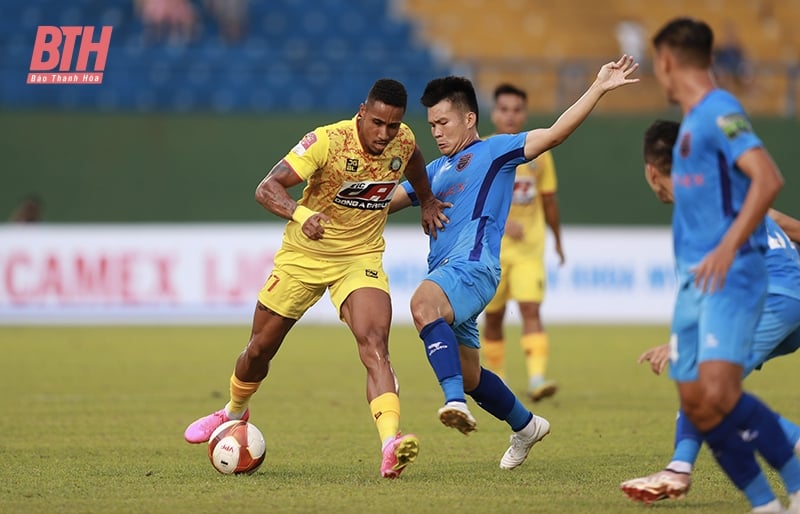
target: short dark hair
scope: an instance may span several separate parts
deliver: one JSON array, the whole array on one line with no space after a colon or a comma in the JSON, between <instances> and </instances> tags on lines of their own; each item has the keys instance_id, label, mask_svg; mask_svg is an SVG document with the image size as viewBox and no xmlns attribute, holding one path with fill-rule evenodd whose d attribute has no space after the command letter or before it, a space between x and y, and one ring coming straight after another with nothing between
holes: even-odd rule
<instances>
[{"instance_id":1,"label":"short dark hair","mask_svg":"<svg viewBox=\"0 0 800 514\"><path fill-rule=\"evenodd\" d=\"M403 84L393 79L383 78L376 81L370 89L365 103L369 104L376 100L388 105L402 108L404 112L407 107L407 92Z\"/></svg>"},{"instance_id":2,"label":"short dark hair","mask_svg":"<svg viewBox=\"0 0 800 514\"><path fill-rule=\"evenodd\" d=\"M526 91L508 83L504 83L497 86L494 91L493 97L495 101L502 95L508 94L520 97L525 101L527 101L527 95Z\"/></svg>"},{"instance_id":3,"label":"short dark hair","mask_svg":"<svg viewBox=\"0 0 800 514\"><path fill-rule=\"evenodd\" d=\"M652 40L654 48L659 49L663 46L670 48L677 56L681 64L705 68L711 67L713 46L713 31L705 22L686 17L680 17L672 20L662 27Z\"/></svg>"},{"instance_id":4,"label":"short dark hair","mask_svg":"<svg viewBox=\"0 0 800 514\"><path fill-rule=\"evenodd\" d=\"M645 162L651 164L656 167L659 172L665 175L671 175L673 148L676 143L680 125L678 122L659 119L652 123L645 133L643 152Z\"/></svg>"},{"instance_id":5,"label":"short dark hair","mask_svg":"<svg viewBox=\"0 0 800 514\"><path fill-rule=\"evenodd\" d=\"M472 83L468 78L453 76L448 76L443 78L439 78L429 81L420 100L423 106L429 108L444 100L449 100L454 106L458 106L470 112L474 112L476 116L476 123L479 116L479 111L476 93Z\"/></svg>"}]
</instances>

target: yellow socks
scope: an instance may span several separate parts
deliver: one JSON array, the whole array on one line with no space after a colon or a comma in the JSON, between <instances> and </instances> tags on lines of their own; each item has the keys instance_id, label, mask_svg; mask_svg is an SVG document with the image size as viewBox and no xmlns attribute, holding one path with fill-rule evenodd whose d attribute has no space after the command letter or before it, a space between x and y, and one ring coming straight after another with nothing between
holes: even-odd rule
<instances>
[{"instance_id":1,"label":"yellow socks","mask_svg":"<svg viewBox=\"0 0 800 514\"><path fill-rule=\"evenodd\" d=\"M481 346L483 355L487 368L504 380L505 350L505 345L503 340L491 340L481 337Z\"/></svg>"},{"instance_id":2,"label":"yellow socks","mask_svg":"<svg viewBox=\"0 0 800 514\"><path fill-rule=\"evenodd\" d=\"M235 372L231 375L230 382L230 402L225 406L229 417L235 418L236 416L241 417L247 408L250 398L259 388L261 382L245 382L241 381L236 377Z\"/></svg>"},{"instance_id":3,"label":"yellow socks","mask_svg":"<svg viewBox=\"0 0 800 514\"><path fill-rule=\"evenodd\" d=\"M387 392L375 398L370 402L369 406L382 442L385 443L387 440L395 437L399 431L400 411L400 403L398 395L392 392Z\"/></svg>"},{"instance_id":4,"label":"yellow socks","mask_svg":"<svg viewBox=\"0 0 800 514\"><path fill-rule=\"evenodd\" d=\"M530 379L544 377L548 361L549 345L548 335L544 332L535 332L537 333L524 334L521 338L521 345L524 351L528 375Z\"/></svg>"}]
</instances>

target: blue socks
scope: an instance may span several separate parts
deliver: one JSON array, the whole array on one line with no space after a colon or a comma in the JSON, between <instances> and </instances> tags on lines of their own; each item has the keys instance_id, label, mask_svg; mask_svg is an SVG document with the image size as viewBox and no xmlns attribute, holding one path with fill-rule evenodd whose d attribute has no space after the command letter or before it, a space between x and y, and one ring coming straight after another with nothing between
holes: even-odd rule
<instances>
[{"instance_id":1,"label":"blue socks","mask_svg":"<svg viewBox=\"0 0 800 514\"><path fill-rule=\"evenodd\" d=\"M458 344L454 333L452 329L443 318L439 318L422 328L419 334L424 343L428 360L442 388L445 398L445 402L455 401L466 402L464 395L463 381Z\"/></svg>"},{"instance_id":2,"label":"blue socks","mask_svg":"<svg viewBox=\"0 0 800 514\"><path fill-rule=\"evenodd\" d=\"M531 421L533 414L526 408L522 404L502 380L491 371L481 368L480 381L477 388L467 393L475 400L478 405L498 419L507 422L513 431L520 431Z\"/></svg>"},{"instance_id":3,"label":"blue socks","mask_svg":"<svg viewBox=\"0 0 800 514\"><path fill-rule=\"evenodd\" d=\"M453 330L442 317L422 328L419 334L425 345L427 358L444 392L445 402L458 401L466 403L458 345ZM481 367L480 381L477 388L468 393L477 403L482 408L497 418L507 422L513 431L522 430L531 420L533 415L516 397L513 393L497 375Z\"/></svg>"},{"instance_id":4,"label":"blue socks","mask_svg":"<svg viewBox=\"0 0 800 514\"><path fill-rule=\"evenodd\" d=\"M800 427L792 422L783 417L778 414L778 421L787 437L789 441L793 446L797 445L800 440Z\"/></svg>"},{"instance_id":5,"label":"blue socks","mask_svg":"<svg viewBox=\"0 0 800 514\"><path fill-rule=\"evenodd\" d=\"M693 465L696 461L703 439L702 435L689 420L683 411L679 410L676 424L675 449L673 454L672 461L678 461L688 463ZM776 414L777 420L782 430L785 434L792 446L797 445L800 440L800 428L792 422L781 416Z\"/></svg>"},{"instance_id":6,"label":"blue socks","mask_svg":"<svg viewBox=\"0 0 800 514\"><path fill-rule=\"evenodd\" d=\"M752 441L754 446L771 467L778 471L786 487L787 491L791 493L800 490L800 462L794 454L793 444L790 443L778 420L778 415L771 410L763 403L754 396L744 393L738 404L752 405L752 413L746 424L739 425L747 430L742 432L742 439L748 432L753 437Z\"/></svg>"},{"instance_id":7,"label":"blue socks","mask_svg":"<svg viewBox=\"0 0 800 514\"><path fill-rule=\"evenodd\" d=\"M696 461L703 440L703 436L694 426L682 410L679 410L676 422L675 445L672 461L679 461L689 463L693 465Z\"/></svg>"},{"instance_id":8,"label":"blue socks","mask_svg":"<svg viewBox=\"0 0 800 514\"><path fill-rule=\"evenodd\" d=\"M762 505L776 499L755 458L756 449L770 465L779 472L788 492L800 491L800 461L794 456L793 449L781 427L778 416L752 395L744 393L732 411L714 428L705 434L705 439L721 467L738 488L743 491L753 507Z\"/></svg>"},{"instance_id":9,"label":"blue socks","mask_svg":"<svg viewBox=\"0 0 800 514\"><path fill-rule=\"evenodd\" d=\"M754 414L755 406L752 402L745 399L743 395L732 411L715 427L705 434L705 439L718 463L738 489L742 490L752 506L764 505L776 498L756 460L752 440L746 440L740 434L739 428L746 426L749 418Z\"/></svg>"}]
</instances>

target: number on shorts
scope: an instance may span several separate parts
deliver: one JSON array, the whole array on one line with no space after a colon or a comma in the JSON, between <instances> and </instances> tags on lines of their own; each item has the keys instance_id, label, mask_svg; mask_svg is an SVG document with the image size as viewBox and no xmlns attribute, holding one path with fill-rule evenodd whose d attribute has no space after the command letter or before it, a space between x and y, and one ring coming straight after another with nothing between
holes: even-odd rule
<instances>
[{"instance_id":1,"label":"number on shorts","mask_svg":"<svg viewBox=\"0 0 800 514\"><path fill-rule=\"evenodd\" d=\"M280 280L280 278L274 274L270 274L266 281L267 286L265 291L269 292L273 290L276 286Z\"/></svg>"}]
</instances>

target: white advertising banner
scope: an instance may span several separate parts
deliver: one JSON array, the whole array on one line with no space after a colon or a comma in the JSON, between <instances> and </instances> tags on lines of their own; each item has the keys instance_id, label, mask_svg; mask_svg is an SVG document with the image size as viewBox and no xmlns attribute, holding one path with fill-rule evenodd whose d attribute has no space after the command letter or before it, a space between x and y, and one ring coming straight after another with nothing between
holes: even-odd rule
<instances>
[{"instance_id":1,"label":"white advertising banner","mask_svg":"<svg viewBox=\"0 0 800 514\"><path fill-rule=\"evenodd\" d=\"M250 324L257 294L271 268L273 257L281 242L283 224L154 224L150 225L7 225L0 227L0 323L8 325L137 323L158 324ZM666 323L670 318L675 286L669 228L583 227L566 226L562 236L568 263L559 268L550 241L547 250L548 287L542 313L545 322L568 323ZM415 288L426 272L427 239L416 226L388 227L385 236L387 247L383 264L390 280L395 322L410 323L409 300ZM338 322L338 317L327 297L323 299L303 317L304 322ZM510 305L507 318L510 323L518 322L516 307Z\"/></svg>"}]
</instances>

